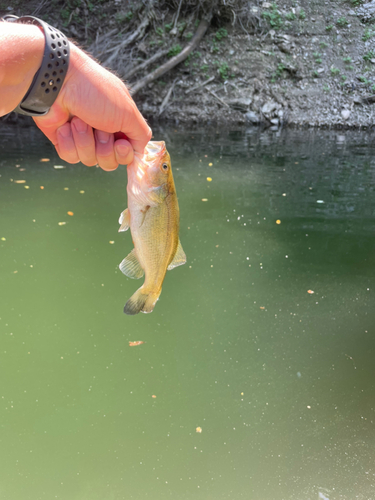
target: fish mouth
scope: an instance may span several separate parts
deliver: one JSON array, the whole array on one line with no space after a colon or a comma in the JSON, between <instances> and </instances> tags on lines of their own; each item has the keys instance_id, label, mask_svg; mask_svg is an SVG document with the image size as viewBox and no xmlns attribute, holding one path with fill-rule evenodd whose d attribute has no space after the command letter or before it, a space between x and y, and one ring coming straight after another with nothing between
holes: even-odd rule
<instances>
[{"instance_id":1,"label":"fish mouth","mask_svg":"<svg viewBox=\"0 0 375 500\"><path fill-rule=\"evenodd\" d=\"M161 156L163 155L166 149L165 142L163 141L150 141L147 145L145 149L144 159L147 163L151 163L153 162Z\"/></svg>"}]
</instances>

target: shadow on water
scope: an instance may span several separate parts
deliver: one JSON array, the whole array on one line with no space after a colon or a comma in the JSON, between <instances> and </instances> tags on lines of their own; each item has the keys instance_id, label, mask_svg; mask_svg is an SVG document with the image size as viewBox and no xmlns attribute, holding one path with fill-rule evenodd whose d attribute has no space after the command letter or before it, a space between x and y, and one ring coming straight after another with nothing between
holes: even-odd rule
<instances>
[{"instance_id":1,"label":"shadow on water","mask_svg":"<svg viewBox=\"0 0 375 500\"><path fill-rule=\"evenodd\" d=\"M126 205L126 173L123 166L111 173L62 162L36 127L19 129L1 124L0 155L0 274L2 282L0 313L0 377L4 382L0 391L1 489L4 498L24 500L48 497L66 500L190 499L333 500L367 499L374 497L374 404L375 392L373 283L375 274L375 159L374 134L309 130L260 131L254 128L238 131L218 129L178 129L160 126L154 129L155 140L165 140L171 154L181 213L181 240L189 263L167 274L161 298L152 314L129 318L122 313L123 305L139 285L118 272L118 264L132 248L130 234L118 234L117 218ZM141 346L129 348L129 341L144 340Z\"/></svg>"}]
</instances>

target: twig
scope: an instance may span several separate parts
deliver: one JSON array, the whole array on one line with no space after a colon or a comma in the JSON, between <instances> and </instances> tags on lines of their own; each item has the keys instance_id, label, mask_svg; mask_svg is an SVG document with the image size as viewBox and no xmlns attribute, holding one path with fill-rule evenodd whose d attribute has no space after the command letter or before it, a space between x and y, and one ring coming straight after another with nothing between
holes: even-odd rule
<instances>
[{"instance_id":1,"label":"twig","mask_svg":"<svg viewBox=\"0 0 375 500\"><path fill-rule=\"evenodd\" d=\"M159 109L159 113L158 115L160 116L166 108L168 104L169 100L171 96L177 79L175 79L172 84L167 93Z\"/></svg>"},{"instance_id":2,"label":"twig","mask_svg":"<svg viewBox=\"0 0 375 500\"><path fill-rule=\"evenodd\" d=\"M179 54L172 58L170 60L142 79L140 81L136 82L131 91L132 95L134 95L141 89L147 85L167 72L181 62L185 60L192 51L198 46L206 31L209 25L211 18L209 15L209 19L202 19L193 38L192 39Z\"/></svg>"},{"instance_id":3,"label":"twig","mask_svg":"<svg viewBox=\"0 0 375 500\"><path fill-rule=\"evenodd\" d=\"M216 93L207 88L206 90L214 96L220 103L229 108L230 106L224 101L219 97L216 94Z\"/></svg>"},{"instance_id":4,"label":"twig","mask_svg":"<svg viewBox=\"0 0 375 500\"><path fill-rule=\"evenodd\" d=\"M149 14L148 16L148 12L141 23L135 31L129 36L123 40L120 44L113 48L108 50L107 53L113 51L113 53L104 63L105 66L110 64L117 56L119 52L125 48L128 45L138 38L142 36L150 21Z\"/></svg>"},{"instance_id":5,"label":"twig","mask_svg":"<svg viewBox=\"0 0 375 500\"><path fill-rule=\"evenodd\" d=\"M200 88L206 85L211 82L215 79L215 76L213 76L204 82L192 88L185 91L185 94L187 94Z\"/></svg>"},{"instance_id":6,"label":"twig","mask_svg":"<svg viewBox=\"0 0 375 500\"><path fill-rule=\"evenodd\" d=\"M176 15L175 22L174 20L174 25L171 31L170 32L171 35L176 35L177 33L177 24L179 17L181 7L182 3L183 0L180 0L180 1Z\"/></svg>"}]
</instances>

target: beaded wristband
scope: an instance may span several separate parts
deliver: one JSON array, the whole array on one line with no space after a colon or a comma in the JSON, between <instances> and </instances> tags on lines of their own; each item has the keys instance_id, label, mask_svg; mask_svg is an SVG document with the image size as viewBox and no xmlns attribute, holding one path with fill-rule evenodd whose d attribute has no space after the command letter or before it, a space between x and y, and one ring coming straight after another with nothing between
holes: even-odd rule
<instances>
[{"instance_id":1,"label":"beaded wristband","mask_svg":"<svg viewBox=\"0 0 375 500\"><path fill-rule=\"evenodd\" d=\"M30 16L19 17L8 15L2 18L3 21L25 24L32 24L42 28L45 38L45 46L42 64L34 77L30 87L20 103L14 110L15 112L30 116L41 116L47 114L57 97L61 89L68 70L70 51L69 41L64 34L47 23L37 18Z\"/></svg>"}]
</instances>

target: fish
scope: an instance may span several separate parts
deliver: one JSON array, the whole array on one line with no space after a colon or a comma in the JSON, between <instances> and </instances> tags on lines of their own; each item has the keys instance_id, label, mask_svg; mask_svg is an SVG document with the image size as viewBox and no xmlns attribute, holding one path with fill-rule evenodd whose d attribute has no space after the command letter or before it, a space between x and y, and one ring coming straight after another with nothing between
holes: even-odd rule
<instances>
[{"instance_id":1,"label":"fish","mask_svg":"<svg viewBox=\"0 0 375 500\"><path fill-rule=\"evenodd\" d=\"M129 315L134 315L140 312L151 313L162 291L162 285L167 271L186 263L186 256L179 239L180 214L177 196L172 171L171 160L164 141L150 141L147 145L143 156L134 153L134 161L127 166L128 181L127 188L128 207L121 214L119 220L120 227L119 232L130 230L135 249L120 263L119 268L127 277L137 279L145 277L144 283L130 298L125 304L124 312Z\"/></svg>"}]
</instances>

